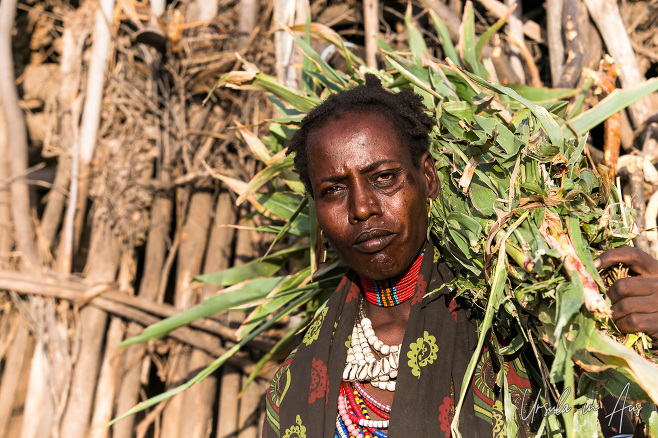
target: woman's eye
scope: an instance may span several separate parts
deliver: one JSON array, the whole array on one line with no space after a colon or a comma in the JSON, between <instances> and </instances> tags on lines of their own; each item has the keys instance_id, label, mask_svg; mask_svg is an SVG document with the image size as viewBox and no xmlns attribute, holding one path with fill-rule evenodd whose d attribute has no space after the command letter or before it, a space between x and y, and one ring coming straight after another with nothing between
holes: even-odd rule
<instances>
[{"instance_id":1,"label":"woman's eye","mask_svg":"<svg viewBox=\"0 0 658 438\"><path fill-rule=\"evenodd\" d=\"M376 182L380 182L384 183L393 181L395 177L395 174L391 172L386 172L388 173L384 173L377 175L376 180Z\"/></svg>"},{"instance_id":2,"label":"woman's eye","mask_svg":"<svg viewBox=\"0 0 658 438\"><path fill-rule=\"evenodd\" d=\"M340 189L340 187L336 185L335 185L328 187L323 190L322 193L323 196L330 195L337 193Z\"/></svg>"}]
</instances>

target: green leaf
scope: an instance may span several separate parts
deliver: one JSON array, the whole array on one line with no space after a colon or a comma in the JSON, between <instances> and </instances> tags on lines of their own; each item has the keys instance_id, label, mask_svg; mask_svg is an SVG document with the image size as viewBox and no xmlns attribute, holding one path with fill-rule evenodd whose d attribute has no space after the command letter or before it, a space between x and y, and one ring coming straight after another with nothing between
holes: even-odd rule
<instances>
[{"instance_id":1,"label":"green leaf","mask_svg":"<svg viewBox=\"0 0 658 438\"><path fill-rule=\"evenodd\" d=\"M474 24L474 16L472 3L468 2L465 7L461 26L460 27L460 39L458 47L465 66L472 71L481 76L486 77L487 75L486 71L480 62L477 57Z\"/></svg>"},{"instance_id":2,"label":"green leaf","mask_svg":"<svg viewBox=\"0 0 658 438\"><path fill-rule=\"evenodd\" d=\"M412 83L425 91L435 97L440 99L443 97L437 93L431 86L429 82L430 81L426 82L405 68L405 67L390 56L386 56L387 61L393 65L400 73ZM429 76L427 73L427 77L429 80Z\"/></svg>"},{"instance_id":3,"label":"green leaf","mask_svg":"<svg viewBox=\"0 0 658 438\"><path fill-rule=\"evenodd\" d=\"M575 314L578 313L584 301L584 292L582 283L577 272L573 270L570 275L572 280L571 283L564 283L559 287L556 295L557 303L557 309L556 324L554 334L555 339L560 338L562 332L567 326Z\"/></svg>"},{"instance_id":4,"label":"green leaf","mask_svg":"<svg viewBox=\"0 0 658 438\"><path fill-rule=\"evenodd\" d=\"M304 197L299 204L295 210L272 242L266 252L266 256L272 250L275 245L291 228L295 220L300 216L302 211L305 209L308 203L308 197Z\"/></svg>"},{"instance_id":5,"label":"green leaf","mask_svg":"<svg viewBox=\"0 0 658 438\"><path fill-rule=\"evenodd\" d=\"M218 286L232 286L244 281L266 276L272 275L279 270L282 266L291 261L301 259L308 250L308 246L302 245L282 250L264 257L252 260L242 265L235 266L216 273L206 274L196 276L194 280Z\"/></svg>"},{"instance_id":6,"label":"green leaf","mask_svg":"<svg viewBox=\"0 0 658 438\"><path fill-rule=\"evenodd\" d=\"M442 45L445 56L451 60L455 64L461 67L462 65L461 60L457 53L453 44L448 30L446 26L437 13L430 9L429 12L434 26L440 41Z\"/></svg>"},{"instance_id":7,"label":"green leaf","mask_svg":"<svg viewBox=\"0 0 658 438\"><path fill-rule=\"evenodd\" d=\"M405 23L409 37L409 43L413 56L413 61L420 64L422 59L427 59L428 55L428 50L424 40L420 32L413 22L411 3L409 3L405 15Z\"/></svg>"},{"instance_id":8,"label":"green leaf","mask_svg":"<svg viewBox=\"0 0 658 438\"><path fill-rule=\"evenodd\" d=\"M269 352L264 355L256 364L248 377L241 390L242 395L248 386L258 377L258 375L265 365L272 360L289 346L294 340L298 332L304 328L312 319L310 315L305 315L299 323L285 334L272 348Z\"/></svg>"},{"instance_id":9,"label":"green leaf","mask_svg":"<svg viewBox=\"0 0 658 438\"><path fill-rule=\"evenodd\" d=\"M550 115L546 109L537 105L521 96L516 92L510 88L495 84L490 83L483 79L466 71L462 72L469 77L469 78L480 85L506 95L516 100L526 106L541 123L543 127L546 131L553 145L560 146L564 142L564 138L561 129L555 120Z\"/></svg>"},{"instance_id":10,"label":"green leaf","mask_svg":"<svg viewBox=\"0 0 658 438\"><path fill-rule=\"evenodd\" d=\"M570 120L568 124L573 131L578 135L583 135L587 132L603 122L613 115L640 99L654 92L658 91L658 78L653 78L636 87L631 89L616 89L605 98L598 104L589 110Z\"/></svg>"},{"instance_id":11,"label":"green leaf","mask_svg":"<svg viewBox=\"0 0 658 438\"><path fill-rule=\"evenodd\" d=\"M495 209L497 202L497 193L485 185L477 178L474 177L470 185L469 195L477 211L484 216L490 216L494 214Z\"/></svg>"},{"instance_id":12,"label":"green leaf","mask_svg":"<svg viewBox=\"0 0 658 438\"><path fill-rule=\"evenodd\" d=\"M328 79L336 84L344 87L347 85L347 81L343 75L335 70L327 64L313 48L288 28L287 29L293 37L299 47L307 57L311 59L316 64L320 70Z\"/></svg>"},{"instance_id":13,"label":"green leaf","mask_svg":"<svg viewBox=\"0 0 658 438\"><path fill-rule=\"evenodd\" d=\"M575 89L557 89L541 88L520 84L510 84L507 86L523 97L534 102L544 102L565 99L569 99L575 96L579 90Z\"/></svg>"},{"instance_id":14,"label":"green leaf","mask_svg":"<svg viewBox=\"0 0 658 438\"><path fill-rule=\"evenodd\" d=\"M202 303L178 314L151 325L140 334L126 340L119 344L119 348L138 343L159 339L175 329L192 322L230 309L248 303L263 299L278 285L283 281L285 277L271 277L251 280L233 286L231 290L209 298Z\"/></svg>"},{"instance_id":15,"label":"green leaf","mask_svg":"<svg viewBox=\"0 0 658 438\"><path fill-rule=\"evenodd\" d=\"M250 88L256 90L261 90L269 92L280 98L284 102L305 113L309 111L319 104L322 100L315 98L301 95L277 83L276 79L268 75L259 72L254 79Z\"/></svg>"},{"instance_id":16,"label":"green leaf","mask_svg":"<svg viewBox=\"0 0 658 438\"><path fill-rule=\"evenodd\" d=\"M185 383L166 392L139 403L128 411L115 418L107 424L108 427L129 416L142 411L180 393L209 376L225 363L232 356L249 342L261 333L268 329L282 318L290 313L301 305L309 300L319 292L318 290L312 290L300 297L296 300L288 305L282 312L266 322L256 330L251 333L201 371L193 378Z\"/></svg>"},{"instance_id":17,"label":"green leaf","mask_svg":"<svg viewBox=\"0 0 658 438\"><path fill-rule=\"evenodd\" d=\"M265 184L273 180L277 175L286 170L292 169L294 157L281 154L272 158L266 167L256 174L249 182L246 189L242 192L236 201L236 204L239 205L251 196L252 196Z\"/></svg>"},{"instance_id":18,"label":"green leaf","mask_svg":"<svg viewBox=\"0 0 658 438\"><path fill-rule=\"evenodd\" d=\"M476 55L476 59L480 60L484 48L489 39L502 27L514 11L517 5L515 4L513 7L509 8L506 14L502 17L488 29L482 34L478 40L475 50Z\"/></svg>"}]
</instances>

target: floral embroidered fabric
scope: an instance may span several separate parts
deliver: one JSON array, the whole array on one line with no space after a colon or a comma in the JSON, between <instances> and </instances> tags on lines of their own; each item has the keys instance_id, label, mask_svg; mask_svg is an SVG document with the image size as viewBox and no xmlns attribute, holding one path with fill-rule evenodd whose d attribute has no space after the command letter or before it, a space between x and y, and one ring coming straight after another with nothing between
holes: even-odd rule
<instances>
[{"instance_id":1,"label":"floral embroidered fabric","mask_svg":"<svg viewBox=\"0 0 658 438\"><path fill-rule=\"evenodd\" d=\"M453 277L446 265L436 263L430 255L436 250L430 245L423 260L415 287L410 314L400 354L399 370L388 430L388 437L421 436L450 436L450 424L453 418L465 371L477 343L476 325L444 286ZM300 345L286 360L273 379L267 398L267 430L269 438L294 438L335 437L337 406L350 336L356 319L362 290L356 274L350 270L344 277L325 308L318 314ZM502 411L503 391L495 385L500 370L485 349L479 360L474 378L469 386L461 413L459 429L463 437L501 437L508 435ZM507 379L510 396L517 409L517 416L528 411L528 406L521 406L524 390L532 389L519 360L503 364L502 370ZM530 425L522 424L516 435L524 438L530 431ZM528 392L526 405L535 398Z\"/></svg>"}]
</instances>

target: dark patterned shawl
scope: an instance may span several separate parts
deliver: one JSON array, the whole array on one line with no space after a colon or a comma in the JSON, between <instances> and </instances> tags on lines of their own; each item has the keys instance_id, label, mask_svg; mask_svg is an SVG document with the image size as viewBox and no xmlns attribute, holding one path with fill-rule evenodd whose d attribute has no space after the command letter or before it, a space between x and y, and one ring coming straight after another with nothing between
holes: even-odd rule
<instances>
[{"instance_id":1,"label":"dark patterned shawl","mask_svg":"<svg viewBox=\"0 0 658 438\"><path fill-rule=\"evenodd\" d=\"M430 246L421 266L414 293L408 322L403 340L395 395L390 418L389 437L450 437L450 427L465 371L477 344L477 330L474 322L467 317L467 312L459 307L445 286L453 277L446 265L437 263L438 253ZM348 271L324 308L318 314L306 333L299 347L291 353L276 374L267 395L266 426L269 438L279 437L290 438L334 437L339 391L351 333L355 320L362 291L356 273ZM486 348L478 363L461 412L459 430L464 438L507 436L500 393L494 384L496 372ZM513 366L505 366L509 388L518 411L525 388L531 387L517 360ZM526 432L521 428L518 436L525 436ZM526 404L532 398L528 394Z\"/></svg>"}]
</instances>

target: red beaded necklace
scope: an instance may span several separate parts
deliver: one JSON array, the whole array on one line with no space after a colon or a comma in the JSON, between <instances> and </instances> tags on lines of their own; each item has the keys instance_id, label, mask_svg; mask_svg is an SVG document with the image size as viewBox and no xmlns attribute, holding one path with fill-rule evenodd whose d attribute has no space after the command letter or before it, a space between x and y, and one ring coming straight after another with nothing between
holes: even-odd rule
<instances>
[{"instance_id":1,"label":"red beaded necklace","mask_svg":"<svg viewBox=\"0 0 658 438\"><path fill-rule=\"evenodd\" d=\"M366 300L372 304L382 307L391 307L399 304L407 300L412 297L415 289L416 282L424 254L424 250L409 268L393 279L381 280L373 280L359 276L364 292Z\"/></svg>"}]
</instances>

